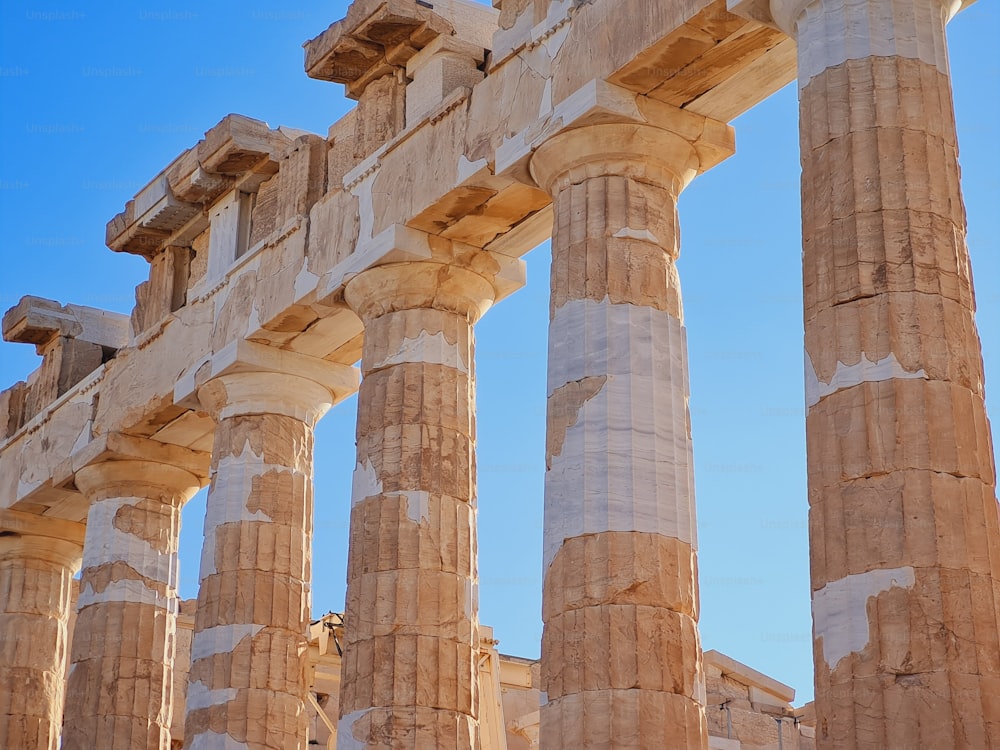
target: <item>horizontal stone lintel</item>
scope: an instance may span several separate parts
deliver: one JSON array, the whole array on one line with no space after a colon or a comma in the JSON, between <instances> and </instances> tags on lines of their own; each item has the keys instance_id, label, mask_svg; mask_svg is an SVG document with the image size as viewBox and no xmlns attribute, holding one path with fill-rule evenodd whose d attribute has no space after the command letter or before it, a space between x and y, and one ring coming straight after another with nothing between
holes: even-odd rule
<instances>
[{"instance_id":1,"label":"horizontal stone lintel","mask_svg":"<svg viewBox=\"0 0 1000 750\"><path fill-rule=\"evenodd\" d=\"M4 341L33 344L41 349L55 338L62 337L84 341L117 350L127 345L130 337L128 316L95 308L70 304L62 305L56 301L34 296L25 296L3 316L2 328Z\"/></svg>"},{"instance_id":2,"label":"horizontal stone lintel","mask_svg":"<svg viewBox=\"0 0 1000 750\"><path fill-rule=\"evenodd\" d=\"M304 44L306 73L312 78L345 84L349 98L358 99L368 84L397 67L405 67L411 58L439 37L452 37L482 50L491 49L493 34L498 27L498 13L491 8L466 0L436 0L432 3L418 3L411 0L357 0L349 7L347 17L334 23L322 33Z\"/></svg>"},{"instance_id":3,"label":"horizontal stone lintel","mask_svg":"<svg viewBox=\"0 0 1000 750\"><path fill-rule=\"evenodd\" d=\"M38 536L69 541L82 545L85 537L85 524L64 519L36 514L17 510L0 508L0 532L13 533L24 536Z\"/></svg>"},{"instance_id":4,"label":"horizontal stone lintel","mask_svg":"<svg viewBox=\"0 0 1000 750\"><path fill-rule=\"evenodd\" d=\"M87 466L105 461L128 460L138 460L164 464L185 470L196 476L206 485L209 477L210 454L146 438L119 433L110 433L96 437L81 449L73 454L68 468L74 473ZM53 476L53 480L58 484L65 478Z\"/></svg>"}]
</instances>

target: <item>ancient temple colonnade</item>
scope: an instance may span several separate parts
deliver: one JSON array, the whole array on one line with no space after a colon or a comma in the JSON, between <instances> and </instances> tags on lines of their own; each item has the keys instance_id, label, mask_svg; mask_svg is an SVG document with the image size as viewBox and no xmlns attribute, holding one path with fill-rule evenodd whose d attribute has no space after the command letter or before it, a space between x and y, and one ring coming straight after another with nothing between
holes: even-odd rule
<instances>
[{"instance_id":1,"label":"ancient temple colonnade","mask_svg":"<svg viewBox=\"0 0 1000 750\"><path fill-rule=\"evenodd\" d=\"M108 223L106 245L150 262L131 317L27 296L2 319L5 340L35 345L42 365L0 396L0 748L305 749L313 707L307 655L311 605L313 514L314 428L326 412L357 391L357 469L342 484L351 501L337 747L485 749L483 659L491 657L478 620L475 327L485 312L526 284L523 255L552 239L545 468L541 748L708 748L703 656L698 629L698 558L686 332L679 274L678 195L736 150L732 120L798 76L800 104L807 432L817 748L1000 747L1000 518L959 172L944 26L961 4L936 0L684 0L494 0L492 8L469 0L354 0L342 18L304 46L307 75L342 85L358 106L320 137L231 114L163 169ZM174 698L179 517L185 501L209 486L186 703ZM72 579L81 571L73 642L67 638Z\"/></svg>"}]
</instances>

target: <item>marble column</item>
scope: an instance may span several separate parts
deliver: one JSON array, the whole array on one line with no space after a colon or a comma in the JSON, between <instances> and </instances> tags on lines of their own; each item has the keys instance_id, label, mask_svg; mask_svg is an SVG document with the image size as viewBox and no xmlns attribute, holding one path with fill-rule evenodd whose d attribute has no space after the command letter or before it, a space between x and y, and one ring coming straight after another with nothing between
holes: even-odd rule
<instances>
[{"instance_id":1,"label":"marble column","mask_svg":"<svg viewBox=\"0 0 1000 750\"><path fill-rule=\"evenodd\" d=\"M803 223L803 261L811 569L818 748L1000 747L1000 538L993 452L984 401L983 371L965 229L944 25L960 4L935 0L772 0L774 20L798 41Z\"/></svg>"},{"instance_id":2,"label":"marble column","mask_svg":"<svg viewBox=\"0 0 1000 750\"><path fill-rule=\"evenodd\" d=\"M365 323L365 337L357 428L358 459L353 488L338 748L478 748L478 619L476 551L474 324L495 299L491 276L497 269L487 253L476 251L471 268L432 262L391 264L366 270L349 282L344 297Z\"/></svg>"},{"instance_id":3,"label":"marble column","mask_svg":"<svg viewBox=\"0 0 1000 750\"><path fill-rule=\"evenodd\" d=\"M10 510L0 510L0 747L54 750L59 747L62 721L66 662L68 649L67 624L70 608L72 579L81 564L84 536L83 524Z\"/></svg>"},{"instance_id":4,"label":"marble column","mask_svg":"<svg viewBox=\"0 0 1000 750\"><path fill-rule=\"evenodd\" d=\"M644 124L595 125L569 131L544 143L531 159L532 176L554 199L551 284L544 531L542 680L548 701L541 709L541 746L549 748L706 748L707 740L701 646L699 641L695 511L686 342L678 274L679 237L676 204L681 190L702 167L695 144L676 134ZM731 148L731 132L719 122L715 132Z\"/></svg>"},{"instance_id":5,"label":"marble column","mask_svg":"<svg viewBox=\"0 0 1000 750\"><path fill-rule=\"evenodd\" d=\"M185 721L185 747L198 750L231 748L303 750L307 747L308 717L306 671L307 632L310 615L311 545L313 522L312 480L314 425L334 402L330 387L292 372L236 372L215 377L197 391L203 407L217 419L204 530L199 590L192 646ZM319 362L333 371L341 366Z\"/></svg>"},{"instance_id":6,"label":"marble column","mask_svg":"<svg viewBox=\"0 0 1000 750\"><path fill-rule=\"evenodd\" d=\"M109 750L170 749L173 668L178 602L178 548L181 508L198 490L201 482L194 474L173 466L142 460L119 460L94 464L78 470L74 481L90 502L64 717L62 748L83 750L98 747Z\"/></svg>"}]
</instances>

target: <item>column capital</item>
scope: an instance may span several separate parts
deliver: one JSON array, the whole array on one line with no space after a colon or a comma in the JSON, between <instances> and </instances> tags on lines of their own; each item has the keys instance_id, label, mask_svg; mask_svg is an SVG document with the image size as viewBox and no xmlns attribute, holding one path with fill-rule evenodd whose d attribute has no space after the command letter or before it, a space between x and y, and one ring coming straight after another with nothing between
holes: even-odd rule
<instances>
[{"instance_id":1,"label":"column capital","mask_svg":"<svg viewBox=\"0 0 1000 750\"><path fill-rule=\"evenodd\" d=\"M85 524L58 518L52 518L10 509L0 509L0 562L10 559L39 559L66 566L75 573L80 569L85 532Z\"/></svg>"},{"instance_id":2,"label":"column capital","mask_svg":"<svg viewBox=\"0 0 1000 750\"><path fill-rule=\"evenodd\" d=\"M202 482L197 475L182 468L153 461L127 459L105 461L88 465L78 470L75 475L75 482L80 491L92 502L115 497L139 497L158 500L179 507L196 494L201 487Z\"/></svg>"},{"instance_id":3,"label":"column capital","mask_svg":"<svg viewBox=\"0 0 1000 750\"><path fill-rule=\"evenodd\" d=\"M552 195L565 185L592 177L615 175L651 180L667 188L676 196L695 177L734 153L732 129L719 123L723 129L706 127L698 133L680 132L644 123L606 123L589 125L561 132L538 146L531 159L529 167L533 180Z\"/></svg>"},{"instance_id":4,"label":"column capital","mask_svg":"<svg viewBox=\"0 0 1000 750\"><path fill-rule=\"evenodd\" d=\"M238 416L269 414L276 414L293 418L313 426L331 407L335 401L333 393L329 388L311 379L291 374L262 371L243 371L217 376L198 388L198 398L203 408L217 420Z\"/></svg>"},{"instance_id":5,"label":"column capital","mask_svg":"<svg viewBox=\"0 0 1000 750\"><path fill-rule=\"evenodd\" d=\"M851 55L857 57L899 55L904 47L910 45L917 51L918 42L916 37L896 39L893 33L874 34L871 26L879 25L886 30L892 29L897 23L904 23L914 18L913 0L906 0L908 12L897 14L872 12L880 4L890 9L902 0L870 0L860 3L849 3L844 0L819 0L817 16L833 10L838 14L840 23L852 26L854 33L847 38L870 48L865 54ZM776 27L798 40L801 34L798 23L810 5L818 4L816 0L729 0L729 9L739 15L761 20L765 17L769 18ZM917 13L937 6L945 13L944 20L949 21L966 3L962 0L925 0ZM850 17L857 13L857 24L849 24ZM883 39L883 46L878 45L880 35ZM902 54L907 57L920 55Z\"/></svg>"},{"instance_id":6,"label":"column capital","mask_svg":"<svg viewBox=\"0 0 1000 750\"><path fill-rule=\"evenodd\" d=\"M243 340L232 342L206 359L195 364L179 379L174 391L175 403L203 409L217 419L250 414L278 414L288 416L313 425L332 406L356 392L360 378L357 368Z\"/></svg>"},{"instance_id":7,"label":"column capital","mask_svg":"<svg viewBox=\"0 0 1000 750\"><path fill-rule=\"evenodd\" d=\"M487 280L493 289L491 304L505 298L524 286L526 277L524 260L419 230L400 224L392 224L363 246L359 245L355 253L328 273L318 287L318 301L326 306L344 305L347 284L374 267L428 264L428 268L434 267L436 273L440 265L469 270ZM357 314L358 308L350 302L346 302Z\"/></svg>"},{"instance_id":8,"label":"column capital","mask_svg":"<svg viewBox=\"0 0 1000 750\"><path fill-rule=\"evenodd\" d=\"M85 537L85 524L61 518L43 516L36 514L10 509L0 509L0 533L10 533L37 536L71 541L82 545Z\"/></svg>"},{"instance_id":9,"label":"column capital","mask_svg":"<svg viewBox=\"0 0 1000 750\"><path fill-rule=\"evenodd\" d=\"M494 279L501 266L487 252L481 252L465 267L442 262L404 262L372 267L358 274L347 283L344 293L345 302L366 322L391 312L424 308L447 311L466 316L474 323L488 310L497 297Z\"/></svg>"},{"instance_id":10,"label":"column capital","mask_svg":"<svg viewBox=\"0 0 1000 750\"><path fill-rule=\"evenodd\" d=\"M63 566L74 574L81 569L83 547L78 542L33 535L10 534L0 536L0 564L12 560L34 560Z\"/></svg>"}]
</instances>

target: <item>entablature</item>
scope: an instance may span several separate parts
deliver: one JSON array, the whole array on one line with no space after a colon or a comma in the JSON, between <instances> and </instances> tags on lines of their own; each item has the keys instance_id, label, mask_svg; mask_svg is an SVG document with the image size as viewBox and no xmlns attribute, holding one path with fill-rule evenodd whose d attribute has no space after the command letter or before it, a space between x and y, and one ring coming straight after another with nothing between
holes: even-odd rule
<instances>
[{"instance_id":1,"label":"entablature","mask_svg":"<svg viewBox=\"0 0 1000 750\"><path fill-rule=\"evenodd\" d=\"M130 336L117 354L7 435L0 452L4 470L3 496L28 506L73 508L82 500L55 465L88 450L105 435L126 434L198 452L209 451L214 424L177 385L207 362L223 362L223 352L250 344L341 365L351 365L360 357L363 329L357 316L342 302L342 289L351 276L378 264L487 256L498 265L497 299L523 285L522 256L551 234L551 198L533 179L528 168L533 152L550 138L571 129L606 122L642 123L673 131L696 146L701 172L732 151L732 132L725 123L794 77L794 50L781 32L728 12L724 0L651 3L646 0L501 0L499 11L465 0L356 0L344 18L305 46L308 74L345 84L360 106L331 127L328 139L231 114L160 172L107 226L109 248L140 255L151 262L150 280L139 287Z\"/></svg>"},{"instance_id":2,"label":"entablature","mask_svg":"<svg viewBox=\"0 0 1000 750\"><path fill-rule=\"evenodd\" d=\"M302 132L283 128L271 129L266 123L239 115L229 115L205 134L205 138L176 158L126 204L124 211L108 222L105 241L110 249L152 258L167 244L177 245L189 241L208 226L206 211L218 198L236 188L251 194L278 171L279 163Z\"/></svg>"}]
</instances>

